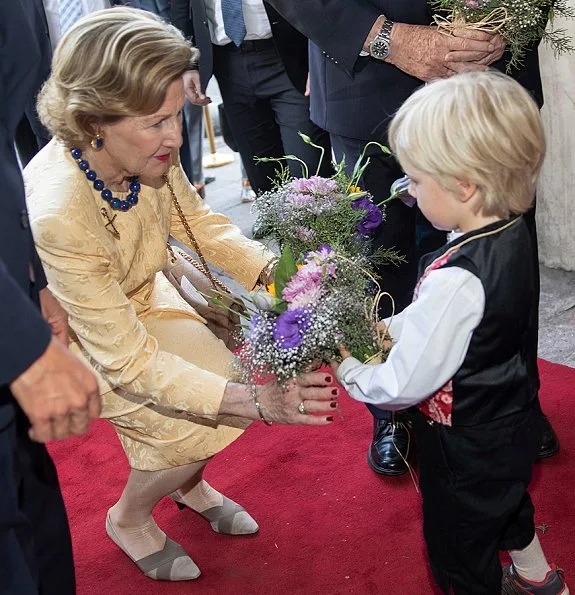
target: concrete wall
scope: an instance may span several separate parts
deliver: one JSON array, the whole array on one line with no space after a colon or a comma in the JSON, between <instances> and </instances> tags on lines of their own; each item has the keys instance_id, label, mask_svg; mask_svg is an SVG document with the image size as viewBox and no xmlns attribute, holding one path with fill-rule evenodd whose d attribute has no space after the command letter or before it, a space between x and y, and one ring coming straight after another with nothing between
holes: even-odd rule
<instances>
[{"instance_id":1,"label":"concrete wall","mask_svg":"<svg viewBox=\"0 0 575 595\"><path fill-rule=\"evenodd\" d=\"M545 98L545 104L542 112L547 136L548 150L538 188L537 219L540 255L540 261L548 267L575 270L575 53L562 55L559 59L555 58L551 50L545 43L540 46L540 60ZM575 41L575 20L563 21L557 19L555 27L565 28Z\"/></svg>"}]
</instances>

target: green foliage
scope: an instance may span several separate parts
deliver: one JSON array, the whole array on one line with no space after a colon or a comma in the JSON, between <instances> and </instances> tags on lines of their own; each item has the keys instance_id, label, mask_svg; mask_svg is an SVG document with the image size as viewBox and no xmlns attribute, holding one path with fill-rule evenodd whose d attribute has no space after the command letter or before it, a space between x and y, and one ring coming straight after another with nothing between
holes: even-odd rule
<instances>
[{"instance_id":1,"label":"green foliage","mask_svg":"<svg viewBox=\"0 0 575 595\"><path fill-rule=\"evenodd\" d=\"M283 290L292 277L297 271L297 267L295 259L289 246L284 246L275 271L274 280L276 292L276 296L281 296Z\"/></svg>"}]
</instances>

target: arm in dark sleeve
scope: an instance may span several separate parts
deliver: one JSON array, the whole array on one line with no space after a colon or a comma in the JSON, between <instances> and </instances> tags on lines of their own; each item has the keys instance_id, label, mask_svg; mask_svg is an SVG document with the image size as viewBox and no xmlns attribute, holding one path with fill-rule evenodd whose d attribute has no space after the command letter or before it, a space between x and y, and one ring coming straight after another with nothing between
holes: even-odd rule
<instances>
[{"instance_id":1,"label":"arm in dark sleeve","mask_svg":"<svg viewBox=\"0 0 575 595\"><path fill-rule=\"evenodd\" d=\"M43 319L38 308L22 290L14 280L0 259L0 386L7 385L23 372L43 354L46 349L51 338L51 329Z\"/></svg>"},{"instance_id":2,"label":"arm in dark sleeve","mask_svg":"<svg viewBox=\"0 0 575 595\"><path fill-rule=\"evenodd\" d=\"M345 71L352 77L355 66L364 43L375 21L382 12L366 0L264 0L275 8L279 14L322 50L337 60Z\"/></svg>"},{"instance_id":3,"label":"arm in dark sleeve","mask_svg":"<svg viewBox=\"0 0 575 595\"><path fill-rule=\"evenodd\" d=\"M190 11L190 0L171 0L171 23L180 30L184 35L187 38L193 37L194 32L193 27L193 23Z\"/></svg>"}]
</instances>

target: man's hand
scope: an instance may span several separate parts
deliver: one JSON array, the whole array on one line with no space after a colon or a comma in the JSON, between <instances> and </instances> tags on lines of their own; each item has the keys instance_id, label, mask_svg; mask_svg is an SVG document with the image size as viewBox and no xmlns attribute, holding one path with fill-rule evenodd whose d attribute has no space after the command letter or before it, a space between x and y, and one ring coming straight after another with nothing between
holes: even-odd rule
<instances>
[{"instance_id":1,"label":"man's hand","mask_svg":"<svg viewBox=\"0 0 575 595\"><path fill-rule=\"evenodd\" d=\"M420 25L409 25L397 22L392 29L391 44L391 55L385 60L408 74L425 82L437 78L446 78L460 71L467 70L485 70L489 62L500 50L500 36L464 28L457 30L457 35L445 35L439 32L436 27Z\"/></svg>"},{"instance_id":2,"label":"man's hand","mask_svg":"<svg viewBox=\"0 0 575 595\"><path fill-rule=\"evenodd\" d=\"M203 106L210 104L212 99L202 93L199 72L196 70L188 70L183 76L185 93L189 101L194 105Z\"/></svg>"},{"instance_id":3,"label":"man's hand","mask_svg":"<svg viewBox=\"0 0 575 595\"><path fill-rule=\"evenodd\" d=\"M476 63L488 66L501 58L505 50L506 45L504 39L498 34L494 34L491 39L494 49L491 53L478 61ZM458 67L460 67L463 62L468 62L474 58L471 52L461 51L448 52L445 59L448 67L459 72ZM460 37L465 36L465 29L463 28L453 30L453 37Z\"/></svg>"},{"instance_id":4,"label":"man's hand","mask_svg":"<svg viewBox=\"0 0 575 595\"><path fill-rule=\"evenodd\" d=\"M51 327L53 336L57 338L63 345L67 346L69 342L68 327L68 314L54 297L48 288L44 288L39 293L40 302L42 315Z\"/></svg>"},{"instance_id":5,"label":"man's hand","mask_svg":"<svg viewBox=\"0 0 575 595\"><path fill-rule=\"evenodd\" d=\"M60 341L53 337L43 355L11 383L9 388L31 423L30 435L32 439L42 442L67 438L71 435L80 435L86 432L91 420L97 418L100 412L100 398L97 380L91 371L76 358Z\"/></svg>"}]
</instances>

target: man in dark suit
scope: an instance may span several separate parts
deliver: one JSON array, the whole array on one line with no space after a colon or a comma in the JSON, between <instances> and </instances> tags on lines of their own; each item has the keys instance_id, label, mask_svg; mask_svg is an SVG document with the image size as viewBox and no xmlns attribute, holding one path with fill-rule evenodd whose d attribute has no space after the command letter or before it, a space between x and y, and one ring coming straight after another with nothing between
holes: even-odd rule
<instances>
[{"instance_id":1,"label":"man in dark suit","mask_svg":"<svg viewBox=\"0 0 575 595\"><path fill-rule=\"evenodd\" d=\"M49 142L51 135L41 123L38 118L35 106L37 92L39 91L39 86L30 96L25 108L25 112L19 123L16 132L16 145L22 166L25 167L38 151ZM31 22L37 39L49 38L49 31L42 0L34 0L36 18ZM43 53L40 59L40 70L45 73L47 78L50 71L50 65L52 54L52 50L49 41L41 44Z\"/></svg>"},{"instance_id":2,"label":"man in dark suit","mask_svg":"<svg viewBox=\"0 0 575 595\"><path fill-rule=\"evenodd\" d=\"M193 85L188 87L188 97L195 105L205 105L211 101L204 94L212 74L216 76L222 97L227 122L244 164L253 189L259 192L271 189L277 163L256 163L253 157L280 157L287 154L294 154L307 163L311 173L315 173L320 155L319 151L305 144L298 135L298 131L306 134L317 144L326 148L330 155L329 139L326 132L311 122L309 115L309 99L304 95L308 73L307 39L278 15L276 11L259 0L243 3L239 0L234 0L243 22L243 29L236 38L236 31L224 17L225 5L233 0L172 0L172 23L189 36L200 51L199 73L194 74ZM323 175L331 173L329 160L325 160L321 171ZM292 162L290 166L296 176L301 174L299 167Z\"/></svg>"},{"instance_id":3,"label":"man in dark suit","mask_svg":"<svg viewBox=\"0 0 575 595\"><path fill-rule=\"evenodd\" d=\"M446 77L461 71L493 67L504 70L509 57L499 36L476 31L459 30L452 37L443 35L430 25L433 15L426 0L406 2L398 0L265 0L311 41L310 51L311 119L329 132L336 159L346 156L346 162L352 166L366 143L372 139L387 144L387 126L394 113L410 94L424 82L439 77ZM394 298L397 313L411 302L419 255L437 248L445 241L445 235L429 228L417 210L408 207L399 200L387 204L386 220L374 245L393 246L407 257L407 262L399 267L384 266L380 271L383 286ZM376 472L386 475L397 475L405 472L409 443L408 428L385 411L370 408L374 416L374 436L368 454L368 462ZM363 176L363 185L379 202L388 197L391 184L403 174L396 160L372 149L370 165ZM543 100L537 53L536 47L527 53L522 68L512 75L531 92L541 106ZM547 419L542 417L543 436L540 454L542 459L558 451L558 441ZM537 321L534 322L531 359L536 379ZM534 211L527 218L535 238ZM538 267L536 252L533 264Z\"/></svg>"},{"instance_id":4,"label":"man in dark suit","mask_svg":"<svg viewBox=\"0 0 575 595\"><path fill-rule=\"evenodd\" d=\"M15 131L33 91L47 74L42 58L50 50L42 45L48 42L42 28L42 16L35 0L14 0L0 3L0 169L3 184L0 193L0 592L4 595L72 595L75 591L71 544L65 511L54 466L42 442L85 432L90 419L99 415L99 392L95 378L67 349L67 316L46 287L46 280L36 253L26 211L23 183L14 146Z\"/></svg>"}]
</instances>

